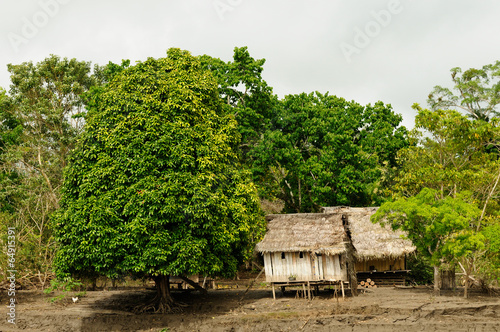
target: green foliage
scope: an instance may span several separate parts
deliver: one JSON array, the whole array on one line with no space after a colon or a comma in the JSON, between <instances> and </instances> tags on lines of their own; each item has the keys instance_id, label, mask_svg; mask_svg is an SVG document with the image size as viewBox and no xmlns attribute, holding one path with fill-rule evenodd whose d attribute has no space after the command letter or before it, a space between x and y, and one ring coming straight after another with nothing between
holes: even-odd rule
<instances>
[{"instance_id":1,"label":"green foliage","mask_svg":"<svg viewBox=\"0 0 500 332\"><path fill-rule=\"evenodd\" d=\"M393 113L390 106L380 103L363 107L353 102L349 103L337 97L317 94L289 96L280 101L272 94L272 90L262 78L264 59L256 60L250 56L247 47L235 48L233 62L226 62L206 55L199 57L204 68L211 70L217 80L225 114L233 114L238 124L238 131L242 137L239 149L244 164L251 169L262 199L272 201L278 200L285 202L285 211L316 211L323 205L351 205L378 204L383 197L381 189L391 184L396 164L396 152L407 144L406 129L399 127L401 116Z\"/></svg>"},{"instance_id":2,"label":"green foliage","mask_svg":"<svg viewBox=\"0 0 500 332\"><path fill-rule=\"evenodd\" d=\"M408 275L411 282L419 285L423 285L432 284L433 280L433 269L431 265L426 257L417 253L415 253L408 256L407 261L407 267L410 271Z\"/></svg>"},{"instance_id":3,"label":"green foliage","mask_svg":"<svg viewBox=\"0 0 500 332\"><path fill-rule=\"evenodd\" d=\"M57 291L61 291L62 293L50 299L50 303L58 302L66 298L68 293L80 290L83 286L83 283L70 277L60 280L56 279L52 279L50 283L50 287L44 289L44 294L49 294ZM81 291L74 295L77 297L83 297L86 293L85 291Z\"/></svg>"},{"instance_id":4,"label":"green foliage","mask_svg":"<svg viewBox=\"0 0 500 332\"><path fill-rule=\"evenodd\" d=\"M83 283L70 277L67 277L62 280L54 279L52 279L50 283L50 287L49 287L43 290L45 294L49 294L53 292L58 291L68 292L76 290L80 290L83 285Z\"/></svg>"},{"instance_id":5,"label":"green foliage","mask_svg":"<svg viewBox=\"0 0 500 332\"><path fill-rule=\"evenodd\" d=\"M273 115L275 105L277 98L272 94L272 90L262 78L263 66L266 60L262 59L256 60L251 57L246 47L236 48L234 50L233 62L227 62L205 55L199 57L201 63L203 67L210 70L217 80L219 88L219 95L223 104L223 109L226 114L233 114L238 124L238 131L241 135L240 152L245 161L251 148L260 140L262 133L269 127L269 122Z\"/></svg>"},{"instance_id":6,"label":"green foliage","mask_svg":"<svg viewBox=\"0 0 500 332\"><path fill-rule=\"evenodd\" d=\"M8 96L4 91L0 91L0 213L4 213L5 218L1 218L0 223L2 227L16 227L17 244L16 253L16 268L23 277L18 282L23 285L31 287L33 278L35 282L43 281L51 275L51 265L55 247L51 232L48 227L50 214L59 206L59 189L62 183L62 170L66 163L67 155L74 145L76 137L82 128L82 120L76 118L84 112L81 96L94 82L90 72L90 64L72 59L62 59L53 55L36 64L28 62L17 65L8 64L12 84Z\"/></svg>"},{"instance_id":7,"label":"green foliage","mask_svg":"<svg viewBox=\"0 0 500 332\"><path fill-rule=\"evenodd\" d=\"M476 199L483 202L490 193L491 185L498 173L499 165L495 145L495 139L498 135L498 121L494 119L488 123L480 120L471 121L457 111L449 110L438 110L432 111L424 109L415 104L413 108L418 111L415 121L415 130L411 132L410 137L412 144L399 152L400 170L393 190L396 196L413 196L426 187L435 189L440 191L442 197L466 190L471 191Z\"/></svg>"},{"instance_id":8,"label":"green foliage","mask_svg":"<svg viewBox=\"0 0 500 332\"><path fill-rule=\"evenodd\" d=\"M484 66L480 69L471 68L464 71L458 67L451 69L451 75L454 86L452 87L457 93L455 94L449 89L437 85L429 95L428 102L433 110L454 108L464 110L469 113L471 118L488 121L493 116L498 116L499 114L497 107L500 102L500 60L495 63Z\"/></svg>"},{"instance_id":9,"label":"green foliage","mask_svg":"<svg viewBox=\"0 0 500 332\"><path fill-rule=\"evenodd\" d=\"M309 94L290 95L280 102L277 111L272 120L270 129L266 131L263 138L252 152L254 176L259 184L262 196L279 197L285 202L285 210L289 212L317 212L321 206L332 206L339 205L362 206L376 204L379 197L377 191L387 169L395 165L397 151L407 145L406 128L398 127L402 116L394 114L390 106L380 102L364 107L354 102L348 102L341 98L326 94L313 93Z\"/></svg>"},{"instance_id":10,"label":"green foliage","mask_svg":"<svg viewBox=\"0 0 500 332\"><path fill-rule=\"evenodd\" d=\"M122 60L120 65L114 63L110 61L107 65L102 66L96 65L94 67L94 76L97 82L96 86L104 85L108 83L119 73L130 66L130 60Z\"/></svg>"},{"instance_id":11,"label":"green foliage","mask_svg":"<svg viewBox=\"0 0 500 332\"><path fill-rule=\"evenodd\" d=\"M489 217L486 222L486 226L482 229L481 233L486 240L486 247L484 259L481 262L480 267L480 271L482 275L486 276L486 280L495 280L500 281L500 219L493 217Z\"/></svg>"},{"instance_id":12,"label":"green foliage","mask_svg":"<svg viewBox=\"0 0 500 332\"><path fill-rule=\"evenodd\" d=\"M499 119L493 118L483 121L484 115L472 120L454 110L431 110L423 109L415 104L413 108L418 111L415 121L415 130L410 133L411 145L398 153L400 167L392 189L394 200L403 197L411 197L406 202L405 213L412 213L408 218L410 224L420 226L407 229L412 240L418 239L420 252L427 256L436 267L442 262L452 262L457 264L467 277L474 274L485 281L496 277L499 265L495 261L488 239L495 236L483 228L485 221L498 214L498 197L499 188L496 184L498 180L500 166L498 156ZM409 203L426 190L431 187L437 201L450 202L464 197L459 192L469 192L470 197L465 200L470 208L464 215L466 219L456 219L459 224L443 223L446 219L437 218L431 213L432 201L424 202L421 209L430 208L420 215L409 208ZM432 219L434 226L426 239L423 235L428 231L425 227ZM453 220L457 211L445 212ZM433 107L453 105L444 103L433 103ZM477 207L483 208L482 213ZM476 93L470 89L471 94Z\"/></svg>"},{"instance_id":13,"label":"green foliage","mask_svg":"<svg viewBox=\"0 0 500 332\"><path fill-rule=\"evenodd\" d=\"M11 98L6 94L5 90L0 88L0 165L4 166L8 160L8 150L10 146L14 146L18 144L22 131L22 127L20 123L12 113L11 110L13 106ZM5 218L0 218L0 222L7 227L7 225L12 225L11 220L7 222L8 219L7 214L12 215L15 211L15 205L14 203L16 194L13 189L12 184L18 183L19 176L18 172L12 171L5 167L0 167L0 212L5 214Z\"/></svg>"},{"instance_id":14,"label":"green foliage","mask_svg":"<svg viewBox=\"0 0 500 332\"><path fill-rule=\"evenodd\" d=\"M235 150L239 143L237 124L233 116L222 111L217 84L211 73L202 68L199 60L185 51L170 49L166 58L147 60L117 72L112 80L87 98L89 108L85 130L72 154L64 183L60 209L54 217L53 226L60 247L55 264L58 276L100 274L115 277L121 272L131 272L137 275L234 275L241 260L249 257L255 242L259 240L263 229L256 190L247 173L240 167Z\"/></svg>"},{"instance_id":15,"label":"green foliage","mask_svg":"<svg viewBox=\"0 0 500 332\"><path fill-rule=\"evenodd\" d=\"M481 212L471 201L470 193L465 192L457 194L456 198L449 196L442 198L439 191L425 187L418 195L408 198L401 198L393 202L384 203L371 218L372 222L389 223L395 229L400 229L407 232L409 238L423 256L427 258L432 265L439 266L444 262L450 262L457 258L464 257L484 246L484 238L475 231Z\"/></svg>"}]
</instances>

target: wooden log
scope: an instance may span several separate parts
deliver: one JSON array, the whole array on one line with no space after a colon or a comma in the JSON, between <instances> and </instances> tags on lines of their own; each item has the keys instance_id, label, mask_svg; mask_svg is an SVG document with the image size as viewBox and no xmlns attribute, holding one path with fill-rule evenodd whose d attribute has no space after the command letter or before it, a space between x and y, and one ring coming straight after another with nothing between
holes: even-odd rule
<instances>
[{"instance_id":1,"label":"wooden log","mask_svg":"<svg viewBox=\"0 0 500 332\"><path fill-rule=\"evenodd\" d=\"M199 291L203 294L207 294L207 290L204 288L203 288L197 283L193 281L186 277L182 276L179 277L186 283L190 285L194 288Z\"/></svg>"},{"instance_id":2,"label":"wooden log","mask_svg":"<svg viewBox=\"0 0 500 332\"><path fill-rule=\"evenodd\" d=\"M369 278L367 278L366 281L368 283L370 283L372 280Z\"/></svg>"},{"instance_id":3,"label":"wooden log","mask_svg":"<svg viewBox=\"0 0 500 332\"><path fill-rule=\"evenodd\" d=\"M250 284L247 288L246 290L240 299L240 303L242 301L245 296L248 292L249 290L260 276L264 271L265 270L263 267L262 269L257 276ZM274 284L273 285L273 297L275 300L275 295Z\"/></svg>"},{"instance_id":4,"label":"wooden log","mask_svg":"<svg viewBox=\"0 0 500 332\"><path fill-rule=\"evenodd\" d=\"M372 288L377 288L377 285L373 285Z\"/></svg>"},{"instance_id":5,"label":"wooden log","mask_svg":"<svg viewBox=\"0 0 500 332\"><path fill-rule=\"evenodd\" d=\"M372 281L370 283L371 286L375 285L375 283L376 282Z\"/></svg>"},{"instance_id":6,"label":"wooden log","mask_svg":"<svg viewBox=\"0 0 500 332\"><path fill-rule=\"evenodd\" d=\"M360 284L362 286L366 285L365 284L365 281L361 281Z\"/></svg>"}]
</instances>

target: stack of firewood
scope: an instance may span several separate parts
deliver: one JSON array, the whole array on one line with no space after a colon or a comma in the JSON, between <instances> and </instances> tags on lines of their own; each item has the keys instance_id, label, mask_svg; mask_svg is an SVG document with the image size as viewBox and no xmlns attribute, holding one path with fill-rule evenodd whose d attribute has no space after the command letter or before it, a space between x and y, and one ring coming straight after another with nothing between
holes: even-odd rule
<instances>
[{"instance_id":1,"label":"stack of firewood","mask_svg":"<svg viewBox=\"0 0 500 332\"><path fill-rule=\"evenodd\" d=\"M359 286L359 287L364 288L377 288L377 286L374 281L373 281L369 278L365 280L367 281L360 281Z\"/></svg>"}]
</instances>

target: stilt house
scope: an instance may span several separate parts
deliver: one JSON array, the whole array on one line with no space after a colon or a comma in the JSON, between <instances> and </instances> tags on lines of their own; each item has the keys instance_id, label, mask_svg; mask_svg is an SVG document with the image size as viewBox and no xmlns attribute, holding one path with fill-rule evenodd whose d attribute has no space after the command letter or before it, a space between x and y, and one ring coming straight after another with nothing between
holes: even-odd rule
<instances>
[{"instance_id":1,"label":"stilt house","mask_svg":"<svg viewBox=\"0 0 500 332\"><path fill-rule=\"evenodd\" d=\"M349 263L351 263L351 268L353 272L353 262L349 239L342 223L342 216L338 214L328 214L312 213L308 214L267 215L268 230L263 240L256 245L256 250L263 254L265 266L266 281L273 283L287 283L291 281L302 282L336 282L349 280Z\"/></svg>"},{"instance_id":2,"label":"stilt house","mask_svg":"<svg viewBox=\"0 0 500 332\"><path fill-rule=\"evenodd\" d=\"M356 208L344 207L325 207L322 212L342 214L344 217L346 230L350 237L355 250L354 256L356 260L355 268L358 281L362 281L368 279L374 280L378 285L390 285L399 284L404 285L409 270L407 269L406 260L407 255L415 251L415 248L410 240L406 239L403 231L395 231L388 225L373 224L369 218L377 211L377 207Z\"/></svg>"},{"instance_id":3,"label":"stilt house","mask_svg":"<svg viewBox=\"0 0 500 332\"><path fill-rule=\"evenodd\" d=\"M263 255L266 275L266 281L273 285L287 285L291 282L300 282L317 285L332 283L348 284L355 291L358 281L370 279L379 285L388 284L404 284L408 271L406 267L406 255L416 250L410 241L404 238L404 232L394 231L387 225L373 224L369 218L376 212L377 208L323 207L323 213L281 214L267 215L268 230L263 240L257 244L256 250Z\"/></svg>"}]
</instances>

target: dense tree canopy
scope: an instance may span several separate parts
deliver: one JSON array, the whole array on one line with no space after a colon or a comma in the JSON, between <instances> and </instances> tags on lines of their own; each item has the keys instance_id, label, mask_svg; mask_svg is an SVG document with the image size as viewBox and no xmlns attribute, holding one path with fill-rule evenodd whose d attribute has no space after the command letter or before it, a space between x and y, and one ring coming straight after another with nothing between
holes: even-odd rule
<instances>
[{"instance_id":1,"label":"dense tree canopy","mask_svg":"<svg viewBox=\"0 0 500 332\"><path fill-rule=\"evenodd\" d=\"M268 127L275 110L275 105L277 98L272 93L272 88L262 79L263 66L266 60L262 59L256 60L251 57L246 47L235 48L234 51L233 61L225 62L219 59L204 55L199 57L203 67L209 69L216 78L219 86L219 95L222 100L224 111L228 114L233 114L238 124L238 130L241 135L240 152L245 161L247 158L247 154L257 143L260 139L262 134Z\"/></svg>"},{"instance_id":2,"label":"dense tree canopy","mask_svg":"<svg viewBox=\"0 0 500 332\"><path fill-rule=\"evenodd\" d=\"M414 196L425 187L433 188L441 192L442 197L466 190L471 191L478 200L484 201L490 192L499 168L497 153L498 121L494 119L489 122L478 120L474 121L454 110L439 110L431 111L414 104L414 107L418 112L415 118L415 128L410 135L412 145L400 151L399 155L400 169L396 184L393 190L398 194L406 196Z\"/></svg>"},{"instance_id":3,"label":"dense tree canopy","mask_svg":"<svg viewBox=\"0 0 500 332\"><path fill-rule=\"evenodd\" d=\"M496 217L492 217L486 218L484 227L481 232L484 237L485 241L484 259L479 262L478 270L479 274L485 276L485 280L500 280L500 218Z\"/></svg>"},{"instance_id":4,"label":"dense tree canopy","mask_svg":"<svg viewBox=\"0 0 500 332\"><path fill-rule=\"evenodd\" d=\"M1 219L4 221L8 219L7 212L11 215L15 213L15 206L12 187L8 184L15 183L19 174L8 167L6 167L6 162L8 158L8 149L12 146L16 146L23 128L20 123L11 112L12 106L12 101L3 89L0 88L0 165L2 166L0 169L0 183L2 184L0 187L0 212L4 217Z\"/></svg>"},{"instance_id":5,"label":"dense tree canopy","mask_svg":"<svg viewBox=\"0 0 500 332\"><path fill-rule=\"evenodd\" d=\"M8 96L1 92L0 105L0 209L9 211L7 217L0 220L3 225L17 226L19 243L16 254L20 263L16 266L24 276L18 281L29 285L34 278L43 285L45 280L52 275L52 259L55 246L48 227L50 214L58 208L62 181L62 170L66 163L68 154L74 145L76 137L81 130L83 123L80 115L85 112L81 96L94 82L89 63L55 56L51 56L36 64L28 62L17 65L7 65L11 76L11 87Z\"/></svg>"},{"instance_id":6,"label":"dense tree canopy","mask_svg":"<svg viewBox=\"0 0 500 332\"><path fill-rule=\"evenodd\" d=\"M198 59L185 51L170 49L166 58L147 60L117 73L111 81L88 98L89 104L86 127L72 155L70 165L67 169L60 209L54 220L54 226L60 247L57 256L56 267L59 274L101 274L112 276L124 271L155 277L159 291L165 287L169 275L233 275L241 261L250 253L262 229L256 188L238 164L236 148L240 141L234 116L223 113L216 82L210 72L203 69ZM160 294L159 310L167 310L170 304L169 294Z\"/></svg>"},{"instance_id":7,"label":"dense tree canopy","mask_svg":"<svg viewBox=\"0 0 500 332\"><path fill-rule=\"evenodd\" d=\"M498 157L498 144L499 130L497 118L491 118L486 121L481 117L471 119L455 110L429 110L413 105L418 112L415 119L415 128L410 134L410 146L401 150L398 156L399 167L394 186L392 187L394 202L383 204L374 220L381 221L386 217L395 227L405 229L422 256L428 256L435 267L435 287L439 287L437 269L444 263L450 264L446 268L459 267L465 278L465 297L471 275L481 276L486 284L486 279L491 277L498 278L499 261L493 258L492 252L497 252L498 222L498 200L500 173L500 163ZM468 192L469 199L464 200L463 192Z\"/></svg>"},{"instance_id":8,"label":"dense tree canopy","mask_svg":"<svg viewBox=\"0 0 500 332\"><path fill-rule=\"evenodd\" d=\"M479 69L473 68L463 71L458 67L451 69L451 76L456 94L446 87L436 86L429 95L428 102L433 110L442 109L450 109L464 110L474 119L488 120L493 116L497 116L500 114L497 107L500 102L500 60L493 64L486 65Z\"/></svg>"},{"instance_id":9,"label":"dense tree canopy","mask_svg":"<svg viewBox=\"0 0 500 332\"><path fill-rule=\"evenodd\" d=\"M254 175L263 195L277 196L285 202L285 210L289 212L317 212L321 206L331 206L342 205L359 206L376 204L378 184L381 180L383 169L395 165L396 152L407 144L405 127L399 127L401 116L394 113L389 105L385 105L381 102L364 107L354 102L349 102L339 97L317 93L307 94L286 96L280 103L272 119L271 126L252 153Z\"/></svg>"},{"instance_id":10,"label":"dense tree canopy","mask_svg":"<svg viewBox=\"0 0 500 332\"><path fill-rule=\"evenodd\" d=\"M391 224L393 229L401 229L407 233L409 238L423 256L427 257L435 267L435 275L434 287L438 291L439 279L438 269L442 263L465 257L473 251L484 246L484 238L482 234L475 231L482 211L472 203L470 192L459 193L454 197L448 196L442 199L440 191L424 187L421 192L412 197L399 199L393 202L385 202L372 217L372 221Z\"/></svg>"}]
</instances>

